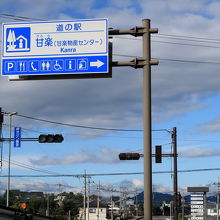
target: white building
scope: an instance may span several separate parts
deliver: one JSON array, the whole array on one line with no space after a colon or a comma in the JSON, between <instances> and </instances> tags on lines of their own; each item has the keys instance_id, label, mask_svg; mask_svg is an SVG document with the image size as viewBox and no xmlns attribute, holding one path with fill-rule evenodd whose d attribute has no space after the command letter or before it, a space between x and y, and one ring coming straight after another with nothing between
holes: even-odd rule
<instances>
[{"instance_id":1,"label":"white building","mask_svg":"<svg viewBox=\"0 0 220 220\"><path fill-rule=\"evenodd\" d=\"M207 215L210 216L217 216L217 204L216 203L212 203L208 202L206 207L207 209ZM219 209L219 217L220 215L220 207Z\"/></svg>"},{"instance_id":2,"label":"white building","mask_svg":"<svg viewBox=\"0 0 220 220\"><path fill-rule=\"evenodd\" d=\"M88 220L88 214L89 214L89 220L98 220L96 219L103 220L107 220L108 212L108 206L104 204L100 203L99 208L97 208L97 203L95 202L91 203L90 202L89 213L88 213L88 208L86 208L86 220ZM79 211L79 215L78 219L80 220L84 220L84 208L80 208Z\"/></svg>"}]
</instances>

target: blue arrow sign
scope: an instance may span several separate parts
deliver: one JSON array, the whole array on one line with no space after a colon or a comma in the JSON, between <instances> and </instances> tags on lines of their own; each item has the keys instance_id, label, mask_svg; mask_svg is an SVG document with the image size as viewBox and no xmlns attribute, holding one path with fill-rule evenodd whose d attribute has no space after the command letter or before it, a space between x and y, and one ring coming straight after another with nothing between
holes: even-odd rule
<instances>
[{"instance_id":1,"label":"blue arrow sign","mask_svg":"<svg viewBox=\"0 0 220 220\"><path fill-rule=\"evenodd\" d=\"M14 147L21 147L21 127L14 127Z\"/></svg>"}]
</instances>

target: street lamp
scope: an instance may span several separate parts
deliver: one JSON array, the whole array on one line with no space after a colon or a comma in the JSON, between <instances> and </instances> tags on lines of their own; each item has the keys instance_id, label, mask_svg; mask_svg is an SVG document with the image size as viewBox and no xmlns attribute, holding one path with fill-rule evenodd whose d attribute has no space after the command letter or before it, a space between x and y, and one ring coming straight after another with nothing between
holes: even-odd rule
<instances>
[{"instance_id":1,"label":"street lamp","mask_svg":"<svg viewBox=\"0 0 220 220\"><path fill-rule=\"evenodd\" d=\"M8 119L10 119L9 124L9 150L8 165L8 175L7 190L6 205L8 208L9 206L9 199L10 183L10 171L11 155L11 140L12 136L11 138L12 134L12 116L17 114L17 112L11 112L7 113L10 118Z\"/></svg>"}]
</instances>

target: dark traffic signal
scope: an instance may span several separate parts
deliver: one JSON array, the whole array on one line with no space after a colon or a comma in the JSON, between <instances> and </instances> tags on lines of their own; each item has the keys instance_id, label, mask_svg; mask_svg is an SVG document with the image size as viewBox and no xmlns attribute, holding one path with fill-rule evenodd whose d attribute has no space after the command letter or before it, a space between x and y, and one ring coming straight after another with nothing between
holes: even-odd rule
<instances>
[{"instance_id":1,"label":"dark traffic signal","mask_svg":"<svg viewBox=\"0 0 220 220\"><path fill-rule=\"evenodd\" d=\"M38 138L38 142L41 143L61 143L64 139L62 135L60 134L41 134Z\"/></svg>"},{"instance_id":2,"label":"dark traffic signal","mask_svg":"<svg viewBox=\"0 0 220 220\"><path fill-rule=\"evenodd\" d=\"M3 123L4 115L2 111L2 108L0 108L0 125Z\"/></svg>"},{"instance_id":3,"label":"dark traffic signal","mask_svg":"<svg viewBox=\"0 0 220 220\"><path fill-rule=\"evenodd\" d=\"M140 158L140 154L138 153L120 153L119 155L119 159L122 160L139 160Z\"/></svg>"},{"instance_id":4,"label":"dark traffic signal","mask_svg":"<svg viewBox=\"0 0 220 220\"><path fill-rule=\"evenodd\" d=\"M160 145L156 145L155 148L155 162L158 163L162 163L162 146Z\"/></svg>"}]
</instances>

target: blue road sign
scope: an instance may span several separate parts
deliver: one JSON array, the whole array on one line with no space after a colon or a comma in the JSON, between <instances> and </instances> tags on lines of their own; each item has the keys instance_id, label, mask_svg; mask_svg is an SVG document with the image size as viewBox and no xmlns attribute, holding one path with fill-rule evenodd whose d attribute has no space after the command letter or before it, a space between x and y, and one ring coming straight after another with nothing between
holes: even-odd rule
<instances>
[{"instance_id":1,"label":"blue road sign","mask_svg":"<svg viewBox=\"0 0 220 220\"><path fill-rule=\"evenodd\" d=\"M2 75L8 76L11 75L38 75L71 74L96 73L108 73L109 69L108 40L108 19L91 19L89 20L57 21L45 22L11 23L3 24L2 59Z\"/></svg>"},{"instance_id":2,"label":"blue road sign","mask_svg":"<svg viewBox=\"0 0 220 220\"><path fill-rule=\"evenodd\" d=\"M14 147L21 147L21 127L14 127Z\"/></svg>"}]
</instances>

